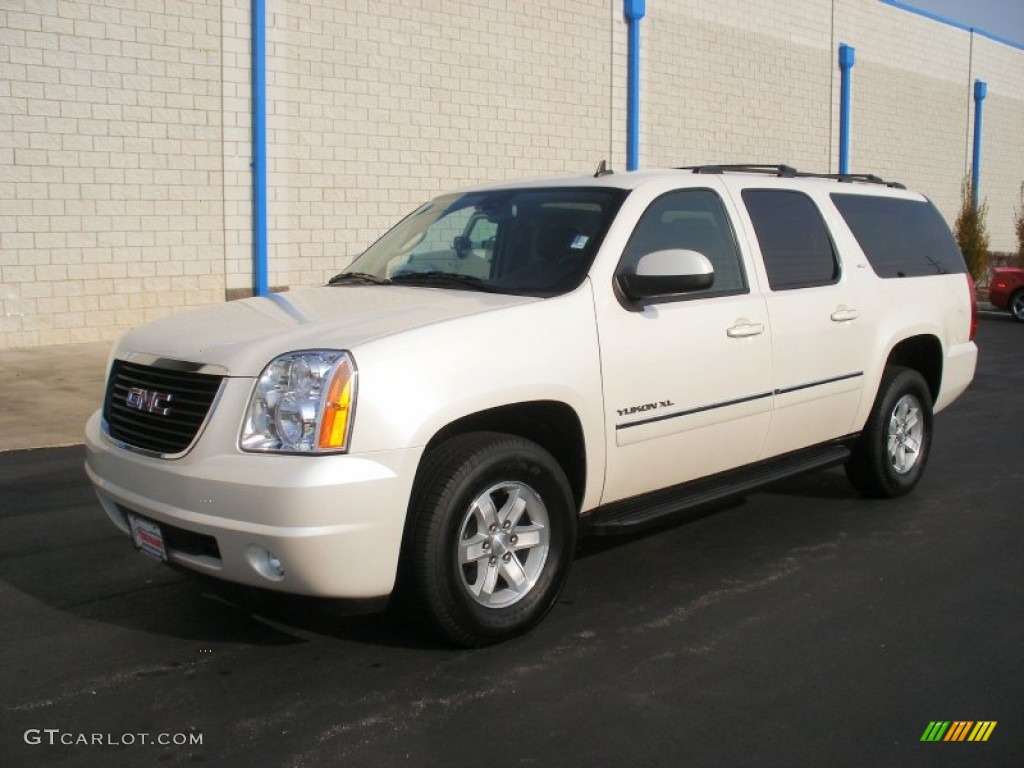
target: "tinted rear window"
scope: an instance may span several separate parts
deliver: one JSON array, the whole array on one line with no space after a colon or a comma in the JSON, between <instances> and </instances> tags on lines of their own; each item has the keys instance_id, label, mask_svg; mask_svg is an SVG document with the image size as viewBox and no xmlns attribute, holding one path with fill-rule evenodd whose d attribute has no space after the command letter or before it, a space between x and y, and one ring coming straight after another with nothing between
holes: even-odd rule
<instances>
[{"instance_id":1,"label":"tinted rear window","mask_svg":"<svg viewBox=\"0 0 1024 768\"><path fill-rule=\"evenodd\" d=\"M814 202L807 195L791 190L744 189L742 196L758 238L771 290L776 291L833 284L839 279L839 267L826 226Z\"/></svg>"},{"instance_id":2,"label":"tinted rear window","mask_svg":"<svg viewBox=\"0 0 1024 768\"><path fill-rule=\"evenodd\" d=\"M962 273L966 271L964 260L958 246L941 214L930 202L893 198L847 194L831 194L832 200L850 228L876 274L881 278L913 277L952 273Z\"/></svg>"}]
</instances>

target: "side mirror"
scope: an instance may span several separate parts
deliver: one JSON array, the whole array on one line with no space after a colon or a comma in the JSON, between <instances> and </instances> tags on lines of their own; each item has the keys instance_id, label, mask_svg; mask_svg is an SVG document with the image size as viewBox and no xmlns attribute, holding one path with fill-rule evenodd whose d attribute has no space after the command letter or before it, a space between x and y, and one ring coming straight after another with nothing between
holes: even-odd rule
<instances>
[{"instance_id":1,"label":"side mirror","mask_svg":"<svg viewBox=\"0 0 1024 768\"><path fill-rule=\"evenodd\" d=\"M702 254L696 251L679 249L671 249L648 253L640 258L634 272L619 274L617 278L622 292L632 301L668 296L702 290L710 288L714 281L714 271L711 262Z\"/></svg>"},{"instance_id":2,"label":"side mirror","mask_svg":"<svg viewBox=\"0 0 1024 768\"><path fill-rule=\"evenodd\" d=\"M472 245L470 238L466 236L461 235L454 237L452 247L452 248L459 259L464 259L471 253Z\"/></svg>"}]
</instances>

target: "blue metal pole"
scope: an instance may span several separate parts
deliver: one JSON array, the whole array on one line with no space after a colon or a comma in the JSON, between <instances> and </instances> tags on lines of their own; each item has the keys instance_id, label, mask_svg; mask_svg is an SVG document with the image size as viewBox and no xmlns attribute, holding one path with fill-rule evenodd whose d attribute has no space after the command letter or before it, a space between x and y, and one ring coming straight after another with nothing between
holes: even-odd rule
<instances>
[{"instance_id":1,"label":"blue metal pole","mask_svg":"<svg viewBox=\"0 0 1024 768\"><path fill-rule=\"evenodd\" d=\"M981 151L982 145L981 139L982 131L983 102L987 95L987 83L975 79L974 88L975 117L974 124L973 150L971 181L973 206L976 212L979 206L980 196L979 186L980 178Z\"/></svg>"},{"instance_id":2,"label":"blue metal pole","mask_svg":"<svg viewBox=\"0 0 1024 768\"><path fill-rule=\"evenodd\" d=\"M265 0L252 0L252 158L253 180L253 245L254 249L253 284L254 295L263 296L268 295L268 262L267 181L266 100L266 35Z\"/></svg>"},{"instance_id":3,"label":"blue metal pole","mask_svg":"<svg viewBox=\"0 0 1024 768\"><path fill-rule=\"evenodd\" d=\"M842 42L839 47L839 64L841 76L840 91L839 159L839 174L849 174L850 144L851 103L851 71L855 62L855 48Z\"/></svg>"},{"instance_id":4,"label":"blue metal pole","mask_svg":"<svg viewBox=\"0 0 1024 768\"><path fill-rule=\"evenodd\" d=\"M627 107L627 171L637 170L639 164L639 142L640 38L639 22L645 15L645 0L624 0L624 13L628 26Z\"/></svg>"}]
</instances>

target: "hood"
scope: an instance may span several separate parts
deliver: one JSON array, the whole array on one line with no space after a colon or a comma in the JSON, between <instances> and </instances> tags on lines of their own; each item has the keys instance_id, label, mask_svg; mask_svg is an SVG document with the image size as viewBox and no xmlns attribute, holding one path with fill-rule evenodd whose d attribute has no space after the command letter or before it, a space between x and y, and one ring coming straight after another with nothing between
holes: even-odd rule
<instances>
[{"instance_id":1,"label":"hood","mask_svg":"<svg viewBox=\"0 0 1024 768\"><path fill-rule=\"evenodd\" d=\"M457 290L396 286L348 285L321 287L246 299L197 309L153 321L128 332L115 350L118 357L136 353L222 366L233 376L257 376L276 355L296 350L322 348L351 350L370 340L435 323L535 301L535 297L507 295Z\"/></svg>"}]
</instances>

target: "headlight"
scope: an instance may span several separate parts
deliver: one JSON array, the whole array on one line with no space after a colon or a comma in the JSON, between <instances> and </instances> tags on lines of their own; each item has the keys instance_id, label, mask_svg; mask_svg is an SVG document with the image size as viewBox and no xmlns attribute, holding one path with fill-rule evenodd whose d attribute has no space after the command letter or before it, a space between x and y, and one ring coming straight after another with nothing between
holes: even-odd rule
<instances>
[{"instance_id":1,"label":"headlight","mask_svg":"<svg viewBox=\"0 0 1024 768\"><path fill-rule=\"evenodd\" d=\"M285 354L275 359L264 369L257 382L250 400L240 440L242 450L273 452L338 452L347 450L355 402L356 370L352 359L346 351L314 350Z\"/></svg>"}]
</instances>

